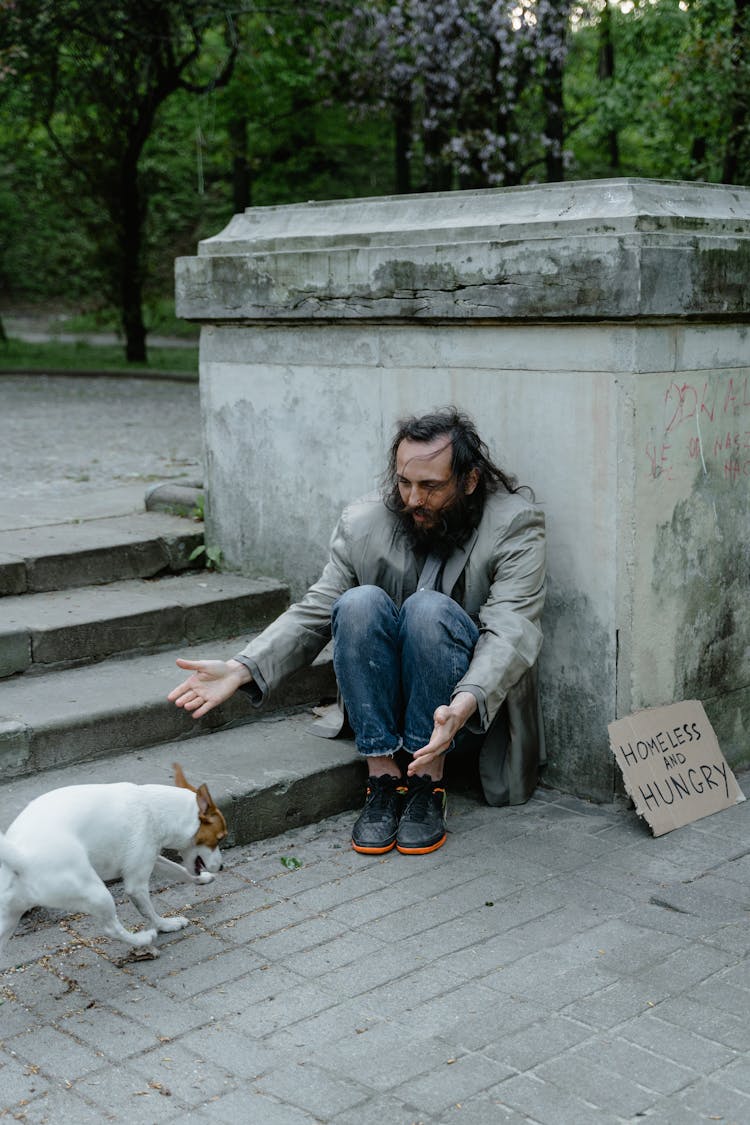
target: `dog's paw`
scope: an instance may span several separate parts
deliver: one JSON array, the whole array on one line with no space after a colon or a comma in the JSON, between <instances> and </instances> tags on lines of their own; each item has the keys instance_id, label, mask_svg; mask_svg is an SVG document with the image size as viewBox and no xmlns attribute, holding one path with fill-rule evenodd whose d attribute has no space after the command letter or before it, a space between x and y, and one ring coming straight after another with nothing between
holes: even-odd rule
<instances>
[{"instance_id":1,"label":"dog's paw","mask_svg":"<svg viewBox=\"0 0 750 1125\"><path fill-rule=\"evenodd\" d=\"M173 932L184 928L189 925L189 919L182 916L175 916L167 918L161 918L158 925L161 932Z\"/></svg>"},{"instance_id":2,"label":"dog's paw","mask_svg":"<svg viewBox=\"0 0 750 1125\"><path fill-rule=\"evenodd\" d=\"M142 948L153 944L157 936L157 929L149 929L132 933L132 943L135 948Z\"/></svg>"}]
</instances>

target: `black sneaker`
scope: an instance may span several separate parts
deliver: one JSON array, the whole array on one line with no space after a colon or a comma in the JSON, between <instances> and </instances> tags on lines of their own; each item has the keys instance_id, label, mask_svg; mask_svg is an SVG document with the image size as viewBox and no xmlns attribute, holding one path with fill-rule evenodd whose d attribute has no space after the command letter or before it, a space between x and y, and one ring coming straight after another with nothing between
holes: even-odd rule
<instances>
[{"instance_id":1,"label":"black sneaker","mask_svg":"<svg viewBox=\"0 0 750 1125\"><path fill-rule=\"evenodd\" d=\"M395 844L404 789L400 779L389 775L383 775L368 778L367 793L365 807L352 828L352 846L357 852L365 854L382 854L392 850Z\"/></svg>"},{"instance_id":2,"label":"black sneaker","mask_svg":"<svg viewBox=\"0 0 750 1125\"><path fill-rule=\"evenodd\" d=\"M446 840L446 794L441 781L434 781L429 776L423 775L410 778L404 806L398 827L396 844L398 851L404 854L425 854L438 849Z\"/></svg>"}]
</instances>

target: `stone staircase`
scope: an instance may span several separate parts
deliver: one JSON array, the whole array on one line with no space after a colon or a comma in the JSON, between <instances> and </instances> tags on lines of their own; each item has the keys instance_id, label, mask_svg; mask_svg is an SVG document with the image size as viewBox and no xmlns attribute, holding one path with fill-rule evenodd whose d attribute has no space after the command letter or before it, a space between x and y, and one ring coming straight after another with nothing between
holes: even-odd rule
<instances>
[{"instance_id":1,"label":"stone staircase","mask_svg":"<svg viewBox=\"0 0 750 1125\"><path fill-rule=\"evenodd\" d=\"M165 699L182 674L175 666L176 656L226 658L235 654L250 636L279 614L289 601L286 586L268 578L251 579L197 568L189 557L202 542L202 525L172 514L151 512L0 533L0 827L5 827L29 799L55 786L85 782L126 780L171 783L171 763L178 759L193 783L206 782L227 816L231 843L247 843L358 805L361 798L361 768L350 742L318 739L308 733L311 706L333 695L335 687L330 659L325 653L313 666L290 680L262 712L253 708L241 693L197 722Z\"/></svg>"}]
</instances>

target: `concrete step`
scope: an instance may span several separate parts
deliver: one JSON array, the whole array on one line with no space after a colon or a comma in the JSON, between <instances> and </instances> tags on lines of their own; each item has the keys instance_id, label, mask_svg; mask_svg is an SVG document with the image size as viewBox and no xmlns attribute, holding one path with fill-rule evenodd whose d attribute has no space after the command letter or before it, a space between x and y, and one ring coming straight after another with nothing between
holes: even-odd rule
<instances>
[{"instance_id":1,"label":"concrete step","mask_svg":"<svg viewBox=\"0 0 750 1125\"><path fill-rule=\"evenodd\" d=\"M235 575L200 571L154 579L138 579L93 586L0 598L0 677L25 672L99 661L111 656L195 643L212 637L252 632L275 618L288 605L288 587L265 577L251 580Z\"/></svg>"},{"instance_id":2,"label":"concrete step","mask_svg":"<svg viewBox=\"0 0 750 1125\"><path fill-rule=\"evenodd\" d=\"M173 515L159 512L145 512L127 516L0 531L0 595L12 595L91 585L134 578L144 578L167 572L176 572L201 566L201 557L192 563L189 556L203 541L203 524Z\"/></svg>"},{"instance_id":3,"label":"concrete step","mask_svg":"<svg viewBox=\"0 0 750 1125\"><path fill-rule=\"evenodd\" d=\"M226 659L236 654L244 644L247 636L208 641L199 646L183 646L154 654L107 660L103 663L33 676L17 676L0 683L0 781L95 759L254 720L265 714L252 707L242 691L197 722L166 700L167 694L183 676L175 664L176 657ZM314 665L291 678L268 704L279 710L334 696L335 684L330 657L326 650Z\"/></svg>"},{"instance_id":4,"label":"concrete step","mask_svg":"<svg viewBox=\"0 0 750 1125\"><path fill-rule=\"evenodd\" d=\"M309 734L310 712L282 716L274 715L243 726L190 739L146 747L119 756L53 770L0 784L0 828L5 829L31 799L58 786L96 782L132 781L136 783L172 784L172 762L179 761L192 784L206 783L227 818L229 835L227 846L250 843L358 806L363 800L365 770L351 741L322 739Z\"/></svg>"}]
</instances>

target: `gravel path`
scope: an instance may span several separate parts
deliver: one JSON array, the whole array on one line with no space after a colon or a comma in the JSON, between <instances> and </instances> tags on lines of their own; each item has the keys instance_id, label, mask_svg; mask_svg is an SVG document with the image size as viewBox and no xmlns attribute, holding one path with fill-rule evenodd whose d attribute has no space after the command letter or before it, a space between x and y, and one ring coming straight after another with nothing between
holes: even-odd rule
<instances>
[{"instance_id":1,"label":"gravel path","mask_svg":"<svg viewBox=\"0 0 750 1125\"><path fill-rule=\"evenodd\" d=\"M198 385L150 378L99 378L83 376L48 377L44 375L0 376L0 476L4 496L36 498L80 494L118 485L142 483L165 480L203 480L203 460Z\"/></svg>"}]
</instances>

